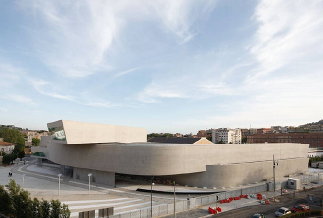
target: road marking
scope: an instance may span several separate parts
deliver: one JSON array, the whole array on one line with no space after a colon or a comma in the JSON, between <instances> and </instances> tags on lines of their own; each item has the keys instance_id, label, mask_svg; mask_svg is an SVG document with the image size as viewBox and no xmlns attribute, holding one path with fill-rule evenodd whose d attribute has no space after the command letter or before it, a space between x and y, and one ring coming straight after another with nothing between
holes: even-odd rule
<instances>
[{"instance_id":1,"label":"road marking","mask_svg":"<svg viewBox=\"0 0 323 218\"><path fill-rule=\"evenodd\" d=\"M76 204L89 203L95 203L104 202L117 201L129 199L131 198L114 198L114 199L98 200L91 200L75 201L68 201L62 202L62 203L70 205Z\"/></svg>"}]
</instances>

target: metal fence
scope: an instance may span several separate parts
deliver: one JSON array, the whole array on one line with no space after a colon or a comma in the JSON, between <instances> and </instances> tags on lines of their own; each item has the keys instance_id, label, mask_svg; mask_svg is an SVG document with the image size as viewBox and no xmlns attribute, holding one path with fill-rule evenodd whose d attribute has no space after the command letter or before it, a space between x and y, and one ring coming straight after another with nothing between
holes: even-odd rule
<instances>
[{"instance_id":1,"label":"metal fence","mask_svg":"<svg viewBox=\"0 0 323 218\"><path fill-rule=\"evenodd\" d=\"M175 205L176 205L176 213L185 211L196 208L201 206L215 203L219 200L222 200L230 197L234 197L239 196L242 194L252 194L267 191L267 184L262 184L256 186L245 188L239 189L241 190L236 190L224 192L193 198L186 200L177 201ZM108 217L115 218L147 218L151 217L151 208L147 207L129 212L122 213L114 215ZM157 217L162 216L169 215L174 213L174 204L163 204L159 205L155 205L152 209L152 213L153 217Z\"/></svg>"},{"instance_id":2,"label":"metal fence","mask_svg":"<svg viewBox=\"0 0 323 218\"><path fill-rule=\"evenodd\" d=\"M319 172L321 173L314 173L307 175L302 175L300 179L302 184L311 184L309 183L316 184L323 184L323 173Z\"/></svg>"},{"instance_id":3,"label":"metal fence","mask_svg":"<svg viewBox=\"0 0 323 218\"><path fill-rule=\"evenodd\" d=\"M267 183L261 184L249 187L239 189L230 191L223 192L189 199L190 200L182 200L176 202L176 213L185 211L196 208L201 206L213 204L219 200L223 200L232 197L234 197L246 194L254 194L268 191L269 190L273 190L273 185L272 181ZM108 217L115 218L147 218L151 217L151 210L150 206L145 208L139 209L128 212L117 214ZM174 213L174 204L162 204L153 206L152 211L152 216L157 217L169 215ZM323 184L323 173L316 173L308 175L302 175L300 178L302 184L314 183L317 184ZM280 190L281 188L285 188L286 182L276 182L276 190Z\"/></svg>"}]
</instances>

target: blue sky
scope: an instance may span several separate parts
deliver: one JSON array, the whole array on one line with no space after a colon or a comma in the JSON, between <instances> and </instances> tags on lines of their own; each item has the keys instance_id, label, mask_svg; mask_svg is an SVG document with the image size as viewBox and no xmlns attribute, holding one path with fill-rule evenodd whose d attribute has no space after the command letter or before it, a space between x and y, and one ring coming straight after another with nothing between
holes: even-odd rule
<instances>
[{"instance_id":1,"label":"blue sky","mask_svg":"<svg viewBox=\"0 0 323 218\"><path fill-rule=\"evenodd\" d=\"M297 125L323 119L323 0L265 0L261 1L237 0L154 0L120 1L98 0L63 1L31 0L3 0L0 10L0 88L0 123L26 127L32 129L46 129L46 123L61 119L145 127L150 132L171 132L194 133L199 129L226 127L268 127L274 125Z\"/></svg>"}]
</instances>

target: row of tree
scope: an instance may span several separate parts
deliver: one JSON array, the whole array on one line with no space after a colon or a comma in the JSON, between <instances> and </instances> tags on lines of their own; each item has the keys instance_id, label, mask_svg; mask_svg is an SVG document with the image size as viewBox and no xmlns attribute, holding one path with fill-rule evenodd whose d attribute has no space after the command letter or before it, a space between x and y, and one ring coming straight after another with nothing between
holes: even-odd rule
<instances>
[{"instance_id":1,"label":"row of tree","mask_svg":"<svg viewBox=\"0 0 323 218\"><path fill-rule=\"evenodd\" d=\"M168 137L169 138L174 137L174 134L168 133L151 133L147 135L148 140L152 138L159 137Z\"/></svg>"},{"instance_id":2,"label":"row of tree","mask_svg":"<svg viewBox=\"0 0 323 218\"><path fill-rule=\"evenodd\" d=\"M38 200L37 198L31 199L29 192L23 189L18 185L16 184L14 180L10 180L9 184L5 187L0 185L0 213L11 218L66 218L70 217L70 212L67 205L63 204L57 200L48 201L44 200Z\"/></svg>"}]
</instances>

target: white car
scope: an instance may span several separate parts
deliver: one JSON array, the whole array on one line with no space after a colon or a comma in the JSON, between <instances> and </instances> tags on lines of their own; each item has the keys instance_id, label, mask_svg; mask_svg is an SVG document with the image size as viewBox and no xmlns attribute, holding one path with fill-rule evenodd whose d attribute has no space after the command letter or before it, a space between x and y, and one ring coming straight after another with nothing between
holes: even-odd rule
<instances>
[{"instance_id":1,"label":"white car","mask_svg":"<svg viewBox=\"0 0 323 218\"><path fill-rule=\"evenodd\" d=\"M284 215L290 214L291 212L288 208L282 207L280 208L275 212L275 216L278 217L280 217Z\"/></svg>"}]
</instances>

